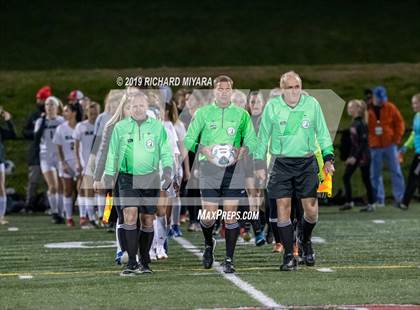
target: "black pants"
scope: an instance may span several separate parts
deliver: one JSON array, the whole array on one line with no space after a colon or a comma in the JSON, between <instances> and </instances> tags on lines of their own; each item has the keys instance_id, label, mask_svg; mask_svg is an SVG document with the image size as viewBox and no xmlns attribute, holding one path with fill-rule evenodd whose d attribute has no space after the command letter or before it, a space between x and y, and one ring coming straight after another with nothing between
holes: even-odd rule
<instances>
[{"instance_id":1,"label":"black pants","mask_svg":"<svg viewBox=\"0 0 420 310\"><path fill-rule=\"evenodd\" d=\"M367 191L368 202L369 204L373 204L375 202L373 196L373 192L371 183L370 178L370 165L369 163L365 165L361 166L360 167L357 163L353 165L346 165L345 172L343 178L345 193L346 202L352 202L353 199L352 196L351 178L354 173L359 166L361 171L362 176L362 180Z\"/></svg>"},{"instance_id":2,"label":"black pants","mask_svg":"<svg viewBox=\"0 0 420 310\"><path fill-rule=\"evenodd\" d=\"M420 182L420 156L419 154L415 154L415 156L410 167L408 179L407 183L402 202L403 204L408 206L414 194L416 189Z\"/></svg>"}]
</instances>

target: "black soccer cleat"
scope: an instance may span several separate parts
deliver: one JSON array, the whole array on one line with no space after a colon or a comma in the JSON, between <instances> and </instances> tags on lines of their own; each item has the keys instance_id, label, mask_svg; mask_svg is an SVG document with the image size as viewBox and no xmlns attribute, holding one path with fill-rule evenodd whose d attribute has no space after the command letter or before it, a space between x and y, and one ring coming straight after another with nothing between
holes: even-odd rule
<instances>
[{"instance_id":1,"label":"black soccer cleat","mask_svg":"<svg viewBox=\"0 0 420 310\"><path fill-rule=\"evenodd\" d=\"M139 264L139 268L138 268L140 272L140 273L144 274L148 274L153 273L153 272L150 267L148 263L143 262Z\"/></svg>"},{"instance_id":2,"label":"black soccer cleat","mask_svg":"<svg viewBox=\"0 0 420 310\"><path fill-rule=\"evenodd\" d=\"M393 205L394 207L404 211L407 211L408 210L408 206L404 204L399 202L395 202Z\"/></svg>"},{"instance_id":3,"label":"black soccer cleat","mask_svg":"<svg viewBox=\"0 0 420 310\"><path fill-rule=\"evenodd\" d=\"M223 272L228 274L236 272L235 271L233 264L233 260L229 257L226 257L223 264L222 263L223 268Z\"/></svg>"},{"instance_id":4,"label":"black soccer cleat","mask_svg":"<svg viewBox=\"0 0 420 310\"><path fill-rule=\"evenodd\" d=\"M55 224L63 224L65 223L64 218L57 214L58 213L53 213L52 216L52 223Z\"/></svg>"},{"instance_id":5,"label":"black soccer cleat","mask_svg":"<svg viewBox=\"0 0 420 310\"><path fill-rule=\"evenodd\" d=\"M211 269L214 261L214 252L216 245L216 239L213 238L213 245L205 245L205 249L203 254L203 258L202 262L205 269Z\"/></svg>"},{"instance_id":6,"label":"black soccer cleat","mask_svg":"<svg viewBox=\"0 0 420 310\"><path fill-rule=\"evenodd\" d=\"M371 212L375 211L375 206L373 204L369 204L365 207L360 209L360 212Z\"/></svg>"},{"instance_id":7,"label":"black soccer cleat","mask_svg":"<svg viewBox=\"0 0 420 310\"><path fill-rule=\"evenodd\" d=\"M315 254L314 254L311 241L306 241L308 242L303 243L303 257L304 263L308 266L314 266L315 264Z\"/></svg>"},{"instance_id":8,"label":"black soccer cleat","mask_svg":"<svg viewBox=\"0 0 420 310\"><path fill-rule=\"evenodd\" d=\"M284 254L283 259L283 263L284 264L280 265L280 271L293 271L297 270L297 262L295 258L292 253L288 253L290 254Z\"/></svg>"},{"instance_id":9,"label":"black soccer cleat","mask_svg":"<svg viewBox=\"0 0 420 310\"><path fill-rule=\"evenodd\" d=\"M127 264L125 268L120 274L120 276L124 276L128 277L137 275L138 274L142 273L140 269L139 268L139 264L135 263L136 264Z\"/></svg>"}]
</instances>

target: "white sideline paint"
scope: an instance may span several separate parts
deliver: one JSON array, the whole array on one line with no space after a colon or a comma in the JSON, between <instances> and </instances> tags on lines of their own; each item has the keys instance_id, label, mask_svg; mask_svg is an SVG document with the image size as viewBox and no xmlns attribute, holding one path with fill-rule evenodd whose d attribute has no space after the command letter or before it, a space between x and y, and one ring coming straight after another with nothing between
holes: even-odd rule
<instances>
[{"instance_id":1,"label":"white sideline paint","mask_svg":"<svg viewBox=\"0 0 420 310\"><path fill-rule=\"evenodd\" d=\"M8 230L9 231L15 232L13 231L17 231L20 229L17 227L9 227Z\"/></svg>"},{"instance_id":2,"label":"white sideline paint","mask_svg":"<svg viewBox=\"0 0 420 310\"><path fill-rule=\"evenodd\" d=\"M31 275L18 275L18 278L22 280L28 280L33 278L33 276Z\"/></svg>"},{"instance_id":3,"label":"white sideline paint","mask_svg":"<svg viewBox=\"0 0 420 310\"><path fill-rule=\"evenodd\" d=\"M317 271L322 272L335 272L330 268L320 268L316 269Z\"/></svg>"},{"instance_id":4,"label":"white sideline paint","mask_svg":"<svg viewBox=\"0 0 420 310\"><path fill-rule=\"evenodd\" d=\"M284 306L276 303L274 300L267 296L262 292L258 290L251 285L234 274L225 274L220 264L216 260L213 264L213 268L219 273L226 279L234 284L248 295L263 305L267 307L272 307L280 309L288 309ZM172 239L181 245L185 249L196 256L201 259L203 253L195 246L191 242L181 237Z\"/></svg>"},{"instance_id":5,"label":"white sideline paint","mask_svg":"<svg viewBox=\"0 0 420 310\"><path fill-rule=\"evenodd\" d=\"M325 244L326 242L326 240L320 237L314 236L311 239L312 243L317 244Z\"/></svg>"},{"instance_id":6,"label":"white sideline paint","mask_svg":"<svg viewBox=\"0 0 420 310\"><path fill-rule=\"evenodd\" d=\"M372 222L376 224L385 224L385 220L373 220Z\"/></svg>"},{"instance_id":7,"label":"white sideline paint","mask_svg":"<svg viewBox=\"0 0 420 310\"><path fill-rule=\"evenodd\" d=\"M49 243L44 245L45 248L65 249L78 248L115 248L116 246L116 241L98 241L94 242L90 241L87 241L83 242L67 242L53 243Z\"/></svg>"}]
</instances>

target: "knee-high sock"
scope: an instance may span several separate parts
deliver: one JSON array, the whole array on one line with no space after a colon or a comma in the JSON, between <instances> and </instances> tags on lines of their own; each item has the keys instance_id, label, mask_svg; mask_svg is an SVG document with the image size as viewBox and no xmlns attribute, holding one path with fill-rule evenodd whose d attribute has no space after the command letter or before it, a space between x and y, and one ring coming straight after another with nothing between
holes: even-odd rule
<instances>
[{"instance_id":1,"label":"knee-high sock","mask_svg":"<svg viewBox=\"0 0 420 310\"><path fill-rule=\"evenodd\" d=\"M158 233L154 233L154 236L151 248L155 248L154 249L158 246L157 237L158 239L157 234ZM157 220L155 218L153 221L153 227L155 232L157 232L158 228L157 224Z\"/></svg>"},{"instance_id":2,"label":"knee-high sock","mask_svg":"<svg viewBox=\"0 0 420 310\"><path fill-rule=\"evenodd\" d=\"M290 219L287 219L289 220L283 222L279 221L277 224L279 228L281 238L283 246L284 246L284 254L292 254L293 252L293 226Z\"/></svg>"},{"instance_id":3,"label":"knee-high sock","mask_svg":"<svg viewBox=\"0 0 420 310\"><path fill-rule=\"evenodd\" d=\"M312 232L315 226L317 221L312 221L303 216L302 221L302 231L303 229L302 236L302 241L305 242L309 241L311 240Z\"/></svg>"},{"instance_id":4,"label":"knee-high sock","mask_svg":"<svg viewBox=\"0 0 420 310\"><path fill-rule=\"evenodd\" d=\"M58 209L58 215L62 217L64 217L64 198L63 194L59 193L57 193L56 196L57 205Z\"/></svg>"},{"instance_id":5,"label":"knee-high sock","mask_svg":"<svg viewBox=\"0 0 420 310\"><path fill-rule=\"evenodd\" d=\"M180 218L181 206L180 199L179 197L175 197L173 200L172 210L171 215L171 224L174 225L179 225L180 223Z\"/></svg>"},{"instance_id":6,"label":"knee-high sock","mask_svg":"<svg viewBox=\"0 0 420 310\"><path fill-rule=\"evenodd\" d=\"M48 201L53 215L54 214L58 214L57 193L52 194L50 194L49 192L47 193Z\"/></svg>"},{"instance_id":7,"label":"knee-high sock","mask_svg":"<svg viewBox=\"0 0 420 310\"><path fill-rule=\"evenodd\" d=\"M98 213L99 218L102 218L103 216L105 204L105 196L101 194L97 194L96 197L97 197L97 201Z\"/></svg>"},{"instance_id":8,"label":"knee-high sock","mask_svg":"<svg viewBox=\"0 0 420 310\"><path fill-rule=\"evenodd\" d=\"M166 216L157 216L156 219L157 225L157 229L156 233L157 235L157 240L158 246L163 246L166 239L167 232L166 229Z\"/></svg>"},{"instance_id":9,"label":"knee-high sock","mask_svg":"<svg viewBox=\"0 0 420 310\"><path fill-rule=\"evenodd\" d=\"M136 224L132 225L124 224L125 235L127 244L127 250L129 258L129 264L135 264L136 262L136 257L138 250L138 234Z\"/></svg>"},{"instance_id":10,"label":"knee-high sock","mask_svg":"<svg viewBox=\"0 0 420 310\"><path fill-rule=\"evenodd\" d=\"M6 213L7 203L7 196L0 196L0 218L4 217L5 213Z\"/></svg>"},{"instance_id":11,"label":"knee-high sock","mask_svg":"<svg viewBox=\"0 0 420 310\"><path fill-rule=\"evenodd\" d=\"M73 198L71 197L64 197L63 201L64 205L64 209L66 214L66 219L71 219L73 214Z\"/></svg>"},{"instance_id":12,"label":"knee-high sock","mask_svg":"<svg viewBox=\"0 0 420 310\"><path fill-rule=\"evenodd\" d=\"M115 233L116 241L117 249L117 253L121 251L122 251L121 248L120 237L119 239L120 235L119 233L120 225L121 224L117 224L116 226Z\"/></svg>"},{"instance_id":13,"label":"knee-high sock","mask_svg":"<svg viewBox=\"0 0 420 310\"><path fill-rule=\"evenodd\" d=\"M86 209L89 220L90 221L94 221L95 219L95 214L94 209L95 201L94 197L86 197Z\"/></svg>"},{"instance_id":14,"label":"knee-high sock","mask_svg":"<svg viewBox=\"0 0 420 310\"><path fill-rule=\"evenodd\" d=\"M213 230L215 225L215 221L213 221L210 223L206 223L201 220L200 223L204 237L205 241L205 245L212 246L213 246Z\"/></svg>"},{"instance_id":15,"label":"knee-high sock","mask_svg":"<svg viewBox=\"0 0 420 310\"><path fill-rule=\"evenodd\" d=\"M85 218L86 216L86 201L87 197L82 196L78 196L77 199L78 204L79 208L79 216Z\"/></svg>"},{"instance_id":16,"label":"knee-high sock","mask_svg":"<svg viewBox=\"0 0 420 310\"><path fill-rule=\"evenodd\" d=\"M240 230L239 225L238 223L234 223L232 224L226 224L225 236L226 244L226 257L233 259L234 252L239 234Z\"/></svg>"},{"instance_id":17,"label":"knee-high sock","mask_svg":"<svg viewBox=\"0 0 420 310\"><path fill-rule=\"evenodd\" d=\"M276 243L281 243L280 231L278 226L277 223L277 218L269 218L269 222L271 229L272 229L274 238Z\"/></svg>"},{"instance_id":18,"label":"knee-high sock","mask_svg":"<svg viewBox=\"0 0 420 310\"><path fill-rule=\"evenodd\" d=\"M259 220L252 220L250 221L253 228L254 232L255 235L261 232L261 226Z\"/></svg>"},{"instance_id":19,"label":"knee-high sock","mask_svg":"<svg viewBox=\"0 0 420 310\"><path fill-rule=\"evenodd\" d=\"M143 227L140 229L139 236L139 241L138 239L139 245L140 261L143 263L149 264L151 262L149 252L151 248L153 242L154 236L154 231L153 227Z\"/></svg>"},{"instance_id":20,"label":"knee-high sock","mask_svg":"<svg viewBox=\"0 0 420 310\"><path fill-rule=\"evenodd\" d=\"M124 223L123 219L119 218L118 219L118 223L116 227L117 240L119 243L119 249L122 251L126 251L127 249L126 241L125 236L124 227Z\"/></svg>"}]
</instances>

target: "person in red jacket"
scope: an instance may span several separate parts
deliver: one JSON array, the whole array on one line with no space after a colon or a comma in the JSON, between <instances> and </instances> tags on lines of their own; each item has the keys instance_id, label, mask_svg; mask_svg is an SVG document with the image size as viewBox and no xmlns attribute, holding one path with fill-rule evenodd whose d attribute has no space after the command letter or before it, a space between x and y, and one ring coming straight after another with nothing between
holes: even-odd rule
<instances>
[{"instance_id":1,"label":"person in red jacket","mask_svg":"<svg viewBox=\"0 0 420 310\"><path fill-rule=\"evenodd\" d=\"M398 158L398 152L397 147L401 142L405 129L404 121L396 105L388 100L386 89L382 86L378 86L373 89L373 103L369 108L368 115L369 145L371 153L371 181L375 200L377 204L384 204L385 200L382 178L383 161L386 161L391 175L392 191L394 199L396 205L401 202L404 192L404 179Z\"/></svg>"}]
</instances>

